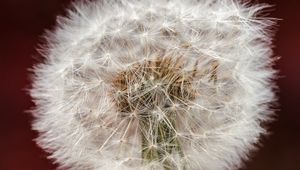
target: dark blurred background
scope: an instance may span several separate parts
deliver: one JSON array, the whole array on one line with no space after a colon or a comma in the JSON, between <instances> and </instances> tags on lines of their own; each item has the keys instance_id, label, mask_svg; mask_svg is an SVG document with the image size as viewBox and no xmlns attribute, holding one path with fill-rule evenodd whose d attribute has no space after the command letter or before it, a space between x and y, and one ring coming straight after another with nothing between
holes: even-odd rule
<instances>
[{"instance_id":1,"label":"dark blurred background","mask_svg":"<svg viewBox=\"0 0 300 170\"><path fill-rule=\"evenodd\" d=\"M57 167L45 158L47 155L32 141L38 134L31 130L30 123L33 117L23 111L30 109L33 105L29 96L26 94L25 89L30 87L30 79L28 75L28 69L35 63L37 63L38 54L36 49L41 40L41 36L45 29L53 29L57 15L64 15L64 9L69 6L71 0L0 0L0 99L0 170L53 170ZM279 23L278 31L275 38L275 54L282 57L277 63L276 68L280 69L280 77L277 84L280 86L279 99L279 105L277 115L278 120L271 124L270 129L273 133L268 137L262 139L263 147L252 155L252 159L246 163L246 167L242 170L300 170L300 70L300 58L299 54L300 50L300 0L257 0L254 2L265 2L276 5L269 16L283 19Z\"/></svg>"}]
</instances>

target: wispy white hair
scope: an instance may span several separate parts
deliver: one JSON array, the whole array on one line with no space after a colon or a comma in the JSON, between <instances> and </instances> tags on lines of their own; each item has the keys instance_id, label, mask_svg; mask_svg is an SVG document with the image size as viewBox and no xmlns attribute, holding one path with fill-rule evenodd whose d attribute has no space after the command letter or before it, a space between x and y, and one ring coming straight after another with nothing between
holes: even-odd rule
<instances>
[{"instance_id":1,"label":"wispy white hair","mask_svg":"<svg viewBox=\"0 0 300 170\"><path fill-rule=\"evenodd\" d=\"M50 153L49 157L59 164L61 168L77 170L92 170L165 169L160 160L143 163L141 140L141 129L138 118L132 118L130 110L123 114L117 107L114 97L114 87L112 83L117 76L142 65L147 61L162 60L167 56L173 59L179 58L184 61L182 69L182 76L194 70L200 70L199 76L191 81L191 87L195 92L195 97L185 106L177 107L175 111L182 114L176 115L174 129L184 155L179 158L169 153L174 161L173 169L210 170L238 169L249 156L249 152L257 147L261 134L267 134L263 124L269 121L273 114L271 107L274 97L272 80L275 72L272 68L271 29L274 20L261 15L264 8L270 7L265 4L253 4L243 1L229 0L101 0L76 2L66 17L58 17L56 30L46 33L47 45L42 48L45 61L34 67L33 87L30 92L35 103L33 129L41 133L36 141L44 149ZM137 71L133 74L143 75Z\"/></svg>"}]
</instances>

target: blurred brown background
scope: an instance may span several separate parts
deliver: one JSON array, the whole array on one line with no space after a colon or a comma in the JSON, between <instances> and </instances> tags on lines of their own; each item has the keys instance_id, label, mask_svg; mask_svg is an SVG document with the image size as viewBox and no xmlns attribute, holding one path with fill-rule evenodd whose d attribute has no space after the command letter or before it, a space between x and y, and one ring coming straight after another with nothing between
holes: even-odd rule
<instances>
[{"instance_id":1,"label":"blurred brown background","mask_svg":"<svg viewBox=\"0 0 300 170\"><path fill-rule=\"evenodd\" d=\"M32 140L38 135L30 129L31 116L23 111L30 109L33 105L30 98L24 90L30 86L30 82L27 69L37 62L38 54L35 49L40 42L41 36L45 29L52 29L55 23L56 16L64 14L64 8L69 6L70 0L0 0L0 93L0 170L54 170L56 166L46 159L46 155ZM242 170L300 170L300 70L300 58L299 54L300 50L300 0L257 0L254 2L266 2L275 5L274 11L271 11L271 16L283 19L279 23L279 28L275 40L275 54L282 57L277 63L276 68L280 69L281 76L278 80L278 84L280 88L279 97L279 103L278 120L271 125L270 128L273 134L262 140L264 146L257 152L253 154L252 160L247 162L246 167Z\"/></svg>"}]
</instances>

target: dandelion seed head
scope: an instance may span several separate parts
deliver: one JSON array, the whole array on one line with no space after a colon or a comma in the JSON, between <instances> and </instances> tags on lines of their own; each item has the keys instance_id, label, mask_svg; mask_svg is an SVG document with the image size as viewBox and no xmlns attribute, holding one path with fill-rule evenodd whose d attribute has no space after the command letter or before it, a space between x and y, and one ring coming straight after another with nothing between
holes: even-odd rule
<instances>
[{"instance_id":1,"label":"dandelion seed head","mask_svg":"<svg viewBox=\"0 0 300 170\"><path fill-rule=\"evenodd\" d=\"M271 26L275 24L273 19L259 16L260 11L270 6L263 4L252 5L234 0L213 1L207 0L164 0L160 1L146 0L97 0L86 2L77 1L66 17L60 17L56 29L46 34L47 45L43 48L45 61L35 66L33 84L30 93L35 103L33 129L40 133L37 143L51 155L48 157L59 163L61 168L72 169L97 169L106 170L154 169L163 170L174 169L209 170L238 169L249 156L250 151L255 149L260 136L267 133L262 124L270 121L273 113L272 102L275 100L272 81L276 72L272 68L272 34Z\"/></svg>"}]
</instances>

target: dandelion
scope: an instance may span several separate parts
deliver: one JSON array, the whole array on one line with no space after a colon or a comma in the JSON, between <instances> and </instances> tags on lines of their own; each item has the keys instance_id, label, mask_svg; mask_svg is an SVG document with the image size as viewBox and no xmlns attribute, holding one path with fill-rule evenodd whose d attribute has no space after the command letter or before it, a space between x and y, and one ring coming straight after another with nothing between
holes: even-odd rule
<instances>
[{"instance_id":1,"label":"dandelion","mask_svg":"<svg viewBox=\"0 0 300 170\"><path fill-rule=\"evenodd\" d=\"M50 154L49 158L60 164L60 168L94 170L124 170L129 169L160 170L209 170L238 169L249 156L249 152L255 148L259 141L260 136L267 133L262 124L270 121L273 113L270 105L275 100L272 81L274 74L271 44L273 19L261 16L261 11L269 6L265 4L252 5L234 0L213 1L209 0L164 0L160 1L146 0L101 0L74 3L73 8L68 12L68 16L58 18L58 25L55 30L46 35L47 45L43 47L45 61L34 67L33 86L30 93L35 103L33 129L40 133L37 143Z\"/></svg>"}]
</instances>

